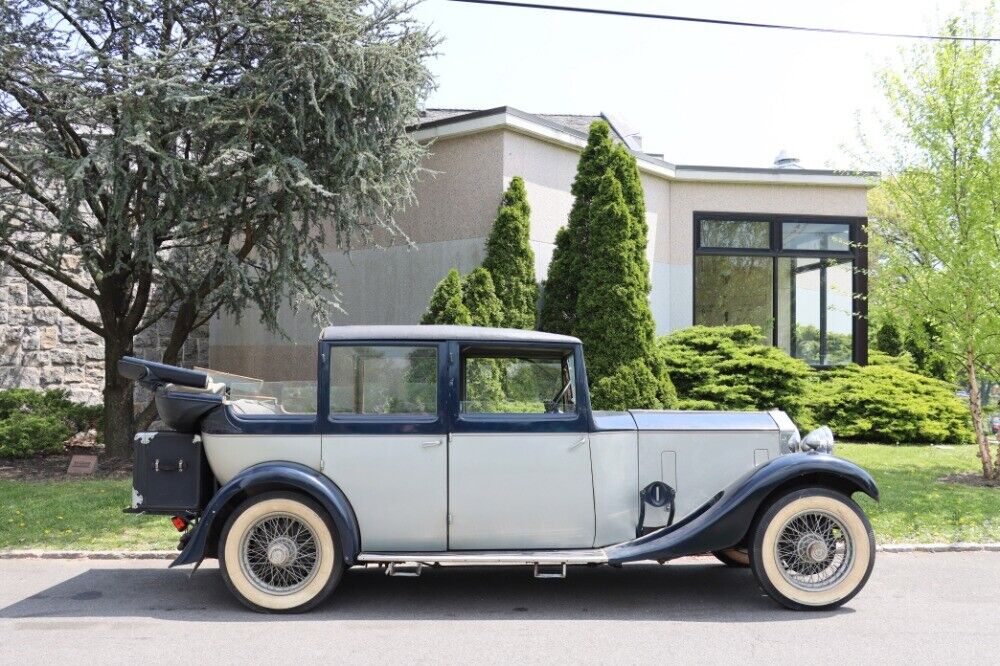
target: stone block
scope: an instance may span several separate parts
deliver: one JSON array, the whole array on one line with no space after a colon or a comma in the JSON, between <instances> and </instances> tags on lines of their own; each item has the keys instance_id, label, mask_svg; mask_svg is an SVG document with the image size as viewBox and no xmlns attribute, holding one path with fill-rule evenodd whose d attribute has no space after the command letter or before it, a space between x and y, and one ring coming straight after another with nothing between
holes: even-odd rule
<instances>
[{"instance_id":1,"label":"stone block","mask_svg":"<svg viewBox=\"0 0 1000 666\"><path fill-rule=\"evenodd\" d=\"M27 285L22 279L12 279L7 288L7 300L8 304L16 306L22 306L27 305Z\"/></svg>"},{"instance_id":2,"label":"stone block","mask_svg":"<svg viewBox=\"0 0 1000 666\"><path fill-rule=\"evenodd\" d=\"M77 365L77 353L70 349L53 349L50 354L52 364L63 365Z\"/></svg>"},{"instance_id":3,"label":"stone block","mask_svg":"<svg viewBox=\"0 0 1000 666\"><path fill-rule=\"evenodd\" d=\"M39 329L39 337L41 349L51 349L57 346L59 342L58 337L59 331L57 326L46 326Z\"/></svg>"},{"instance_id":4,"label":"stone block","mask_svg":"<svg viewBox=\"0 0 1000 666\"><path fill-rule=\"evenodd\" d=\"M26 327L23 331L21 337L21 348L25 351L32 351L40 349L40 337L38 327Z\"/></svg>"},{"instance_id":5,"label":"stone block","mask_svg":"<svg viewBox=\"0 0 1000 666\"><path fill-rule=\"evenodd\" d=\"M42 306L34 308L33 313L35 321L42 324L56 324L62 316L61 310L53 306Z\"/></svg>"},{"instance_id":6,"label":"stone block","mask_svg":"<svg viewBox=\"0 0 1000 666\"><path fill-rule=\"evenodd\" d=\"M59 336L61 341L65 343L69 343L76 342L80 336L81 326L72 320L66 320L61 323Z\"/></svg>"},{"instance_id":7,"label":"stone block","mask_svg":"<svg viewBox=\"0 0 1000 666\"><path fill-rule=\"evenodd\" d=\"M49 353L45 351L30 351L23 354L22 365L28 367L39 367L48 366L50 362Z\"/></svg>"},{"instance_id":8,"label":"stone block","mask_svg":"<svg viewBox=\"0 0 1000 666\"><path fill-rule=\"evenodd\" d=\"M40 367L40 384L43 386L49 386L61 384L63 380L63 369L55 366Z\"/></svg>"},{"instance_id":9,"label":"stone block","mask_svg":"<svg viewBox=\"0 0 1000 666\"><path fill-rule=\"evenodd\" d=\"M82 350L87 360L104 360L104 350L102 345L95 345L87 344L89 345L84 345Z\"/></svg>"},{"instance_id":10,"label":"stone block","mask_svg":"<svg viewBox=\"0 0 1000 666\"><path fill-rule=\"evenodd\" d=\"M33 313L32 308L25 306L15 306L7 309L8 315L8 324L12 326L25 326L30 325L33 321Z\"/></svg>"}]
</instances>

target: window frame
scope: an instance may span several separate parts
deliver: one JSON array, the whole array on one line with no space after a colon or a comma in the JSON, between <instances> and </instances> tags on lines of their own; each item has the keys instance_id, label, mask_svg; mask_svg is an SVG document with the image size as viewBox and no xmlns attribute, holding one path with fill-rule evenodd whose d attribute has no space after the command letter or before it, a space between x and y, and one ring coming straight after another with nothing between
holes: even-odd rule
<instances>
[{"instance_id":1,"label":"window frame","mask_svg":"<svg viewBox=\"0 0 1000 666\"><path fill-rule=\"evenodd\" d=\"M319 362L319 408L318 421L322 424L323 434L447 434L446 413L448 402L445 378L448 374L448 352L446 343L421 340L380 340L321 341L320 345ZM426 348L434 349L437 354L437 408L434 414L347 414L330 412L331 355L336 347L371 347Z\"/></svg>"},{"instance_id":2,"label":"window frame","mask_svg":"<svg viewBox=\"0 0 1000 666\"><path fill-rule=\"evenodd\" d=\"M448 405L451 416L451 432L468 433L497 432L588 432L590 408L582 350L580 344L481 341L476 340L449 342L449 355L451 359L449 380L450 392ZM575 380L574 387L576 410L572 413L465 413L461 412L462 375L462 349L466 348L508 350L514 352L569 352L573 359Z\"/></svg>"},{"instance_id":3,"label":"window frame","mask_svg":"<svg viewBox=\"0 0 1000 666\"><path fill-rule=\"evenodd\" d=\"M868 286L867 217L723 212L717 211L695 211L693 215L692 298L692 324L696 323L697 311L697 280L696 257L700 255L725 256L751 256L772 258L772 319L774 323L771 338L771 346L777 346L780 327L783 323L779 319L779 272L778 259L784 257L823 259L837 259L852 258L852 361L863 366L868 363L868 347L867 302ZM701 247L701 223L705 220L717 220L759 222L763 221L770 222L770 241L768 249ZM848 225L850 248L846 250L792 250L782 248L782 224L795 222L818 224ZM822 368L838 366L817 365L812 367Z\"/></svg>"}]
</instances>

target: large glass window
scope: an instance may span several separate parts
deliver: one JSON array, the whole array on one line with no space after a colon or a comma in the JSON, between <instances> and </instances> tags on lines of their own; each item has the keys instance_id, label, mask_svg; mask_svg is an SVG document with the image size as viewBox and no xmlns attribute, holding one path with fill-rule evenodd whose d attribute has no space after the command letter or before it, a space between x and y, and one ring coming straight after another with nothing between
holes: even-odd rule
<instances>
[{"instance_id":1,"label":"large glass window","mask_svg":"<svg viewBox=\"0 0 1000 666\"><path fill-rule=\"evenodd\" d=\"M699 245L703 248L730 248L753 249L768 249L770 245L770 222L763 221L705 219L700 221Z\"/></svg>"},{"instance_id":2,"label":"large glass window","mask_svg":"<svg viewBox=\"0 0 1000 666\"><path fill-rule=\"evenodd\" d=\"M466 413L495 414L499 413L522 414L540 413L561 414L576 412L575 371L572 350L514 350L469 348L462 351L461 362L462 375L461 412Z\"/></svg>"},{"instance_id":3,"label":"large glass window","mask_svg":"<svg viewBox=\"0 0 1000 666\"><path fill-rule=\"evenodd\" d=\"M863 255L854 233L863 240L863 232L853 220L769 215L700 213L695 215L696 239L694 266L694 323L702 325L729 325L750 324L760 328L765 340L814 365L836 365L864 359L864 348L856 345L856 338L865 339L859 301L854 295L856 270Z\"/></svg>"},{"instance_id":4,"label":"large glass window","mask_svg":"<svg viewBox=\"0 0 1000 666\"><path fill-rule=\"evenodd\" d=\"M782 248L786 250L808 250L837 251L842 252L850 250L850 225L844 224L791 222L782 223Z\"/></svg>"},{"instance_id":5,"label":"large glass window","mask_svg":"<svg viewBox=\"0 0 1000 666\"><path fill-rule=\"evenodd\" d=\"M778 318L781 323L778 332L778 346L792 355L815 365L837 365L851 362L853 354L853 297L852 293L853 265L851 260L780 257L778 261Z\"/></svg>"},{"instance_id":6,"label":"large glass window","mask_svg":"<svg viewBox=\"0 0 1000 666\"><path fill-rule=\"evenodd\" d=\"M330 414L386 415L399 414L435 414L437 410L437 380L438 368L436 347L396 346L332 346L330 353Z\"/></svg>"},{"instance_id":7,"label":"large glass window","mask_svg":"<svg viewBox=\"0 0 1000 666\"><path fill-rule=\"evenodd\" d=\"M761 329L766 340L771 340L773 327L773 260L767 256L736 256L703 255L695 257L695 324L711 326L749 324L757 326Z\"/></svg>"}]
</instances>

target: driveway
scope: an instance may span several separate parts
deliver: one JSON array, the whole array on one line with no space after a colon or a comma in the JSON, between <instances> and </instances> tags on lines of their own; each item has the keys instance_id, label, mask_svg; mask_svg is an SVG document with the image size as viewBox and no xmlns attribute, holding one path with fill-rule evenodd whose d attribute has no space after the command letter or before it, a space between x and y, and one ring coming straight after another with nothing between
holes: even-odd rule
<instances>
[{"instance_id":1,"label":"driveway","mask_svg":"<svg viewBox=\"0 0 1000 666\"><path fill-rule=\"evenodd\" d=\"M376 569L351 570L329 602L313 613L297 616L271 616L249 613L230 596L213 562L190 578L188 570L170 570L160 561L0 560L0 663L142 664L176 663L181 659L210 664L427 663L648 663L662 665L698 663L792 663L796 664L905 663L995 663L1000 650L1000 553L880 554L870 583L847 607L832 612L798 613L780 609L758 590L749 571L729 569L708 558L690 558L665 565L636 564L621 569L572 567L566 580L535 580L527 569L448 569L427 571L419 578L388 578Z\"/></svg>"}]
</instances>

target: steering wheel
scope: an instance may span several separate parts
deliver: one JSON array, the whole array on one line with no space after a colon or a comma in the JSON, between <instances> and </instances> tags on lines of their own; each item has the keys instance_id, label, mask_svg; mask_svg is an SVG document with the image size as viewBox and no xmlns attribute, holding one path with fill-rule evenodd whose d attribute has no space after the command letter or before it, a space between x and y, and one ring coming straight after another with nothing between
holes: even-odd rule
<instances>
[{"instance_id":1,"label":"steering wheel","mask_svg":"<svg viewBox=\"0 0 1000 666\"><path fill-rule=\"evenodd\" d=\"M547 407L546 410L547 413L559 413L559 405L570 389L573 381L567 381L567 382Z\"/></svg>"}]
</instances>

